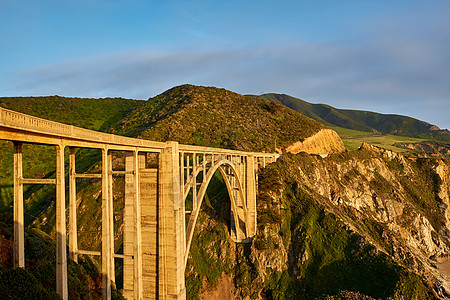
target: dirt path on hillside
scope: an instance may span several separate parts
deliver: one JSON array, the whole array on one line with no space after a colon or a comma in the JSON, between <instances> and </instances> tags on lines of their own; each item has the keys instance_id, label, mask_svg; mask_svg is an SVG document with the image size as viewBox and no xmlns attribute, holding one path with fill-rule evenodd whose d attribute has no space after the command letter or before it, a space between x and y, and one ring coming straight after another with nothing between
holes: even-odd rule
<instances>
[{"instance_id":1,"label":"dirt path on hillside","mask_svg":"<svg viewBox=\"0 0 450 300\"><path fill-rule=\"evenodd\" d=\"M442 258L438 258L436 264L440 272L449 277L450 279L450 258L448 257L444 257Z\"/></svg>"}]
</instances>

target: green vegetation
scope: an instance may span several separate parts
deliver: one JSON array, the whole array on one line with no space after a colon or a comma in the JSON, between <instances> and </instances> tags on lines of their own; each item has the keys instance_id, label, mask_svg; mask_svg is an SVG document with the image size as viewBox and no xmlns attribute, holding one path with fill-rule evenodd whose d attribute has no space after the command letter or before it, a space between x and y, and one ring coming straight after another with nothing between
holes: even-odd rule
<instances>
[{"instance_id":1,"label":"green vegetation","mask_svg":"<svg viewBox=\"0 0 450 300\"><path fill-rule=\"evenodd\" d=\"M297 98L282 94L265 94L258 97L274 101L279 102L331 128L337 132L343 141L347 149L351 150L355 150L364 142L376 145L380 147L401 153L403 152L409 155L427 157L431 155L450 158L450 130L439 130L437 127L425 122L405 116L397 115L388 115L365 111L349 110L338 109L324 104L312 104ZM437 145L430 145L431 141L437 143Z\"/></svg>"},{"instance_id":2,"label":"green vegetation","mask_svg":"<svg viewBox=\"0 0 450 300\"><path fill-rule=\"evenodd\" d=\"M102 131L104 130L124 117L135 108L145 103L144 101L119 98L103 98L99 99L79 98L72 98L57 96L47 96L45 97L0 97L0 107L9 109L38 117L54 121L89 129Z\"/></svg>"},{"instance_id":3,"label":"green vegetation","mask_svg":"<svg viewBox=\"0 0 450 300\"><path fill-rule=\"evenodd\" d=\"M12 269L0 274L0 297L3 299L21 299L25 300L32 299L41 299L45 300L50 299L58 299L56 293L51 291L46 290L36 277L33 274L26 270L21 268L15 268L17 269Z\"/></svg>"},{"instance_id":4,"label":"green vegetation","mask_svg":"<svg viewBox=\"0 0 450 300\"><path fill-rule=\"evenodd\" d=\"M25 229L25 253L26 269L18 268L14 269L11 264L0 265L0 299L57 299L55 282L56 270L56 246L52 237L37 229ZM78 265L69 259L68 262L68 283L69 299L99 299L101 296L101 275L90 259L82 256ZM2 242L7 241L12 239L12 232L5 224L0 222L0 229L5 238ZM115 291L113 293L113 299L124 299L120 294Z\"/></svg>"}]
</instances>

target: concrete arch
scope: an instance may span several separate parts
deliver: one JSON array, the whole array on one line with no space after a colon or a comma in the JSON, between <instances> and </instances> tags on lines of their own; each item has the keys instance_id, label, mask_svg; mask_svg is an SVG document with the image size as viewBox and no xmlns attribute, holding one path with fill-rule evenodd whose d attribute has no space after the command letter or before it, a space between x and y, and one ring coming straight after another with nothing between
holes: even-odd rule
<instances>
[{"instance_id":1,"label":"concrete arch","mask_svg":"<svg viewBox=\"0 0 450 300\"><path fill-rule=\"evenodd\" d=\"M234 217L236 231L239 227L239 217L236 200L233 196L233 188L230 183L229 176L225 171L225 167L229 167L237 182L238 194L242 201L244 213L245 233L247 235L247 210L245 200L245 195L241 179L237 171L235 164L229 160L223 159L216 162L207 172L205 181L201 185L197 195L197 207L192 211L186 231L185 267L186 266L193 235L203 199L210 182L216 171L219 170L223 177L230 197L231 207ZM198 172L192 175L192 180L200 173ZM192 181L188 181L189 187L191 182ZM189 189L186 190L185 196Z\"/></svg>"}]
</instances>

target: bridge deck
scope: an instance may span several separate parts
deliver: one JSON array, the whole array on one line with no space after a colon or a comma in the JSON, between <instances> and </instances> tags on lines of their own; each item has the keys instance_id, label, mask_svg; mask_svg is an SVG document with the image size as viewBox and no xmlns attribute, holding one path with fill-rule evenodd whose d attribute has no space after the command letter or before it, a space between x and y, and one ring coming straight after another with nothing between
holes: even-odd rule
<instances>
[{"instance_id":1,"label":"bridge deck","mask_svg":"<svg viewBox=\"0 0 450 300\"><path fill-rule=\"evenodd\" d=\"M45 144L60 145L63 140L65 145L68 146L92 148L103 148L108 145L110 149L125 151L138 148L143 151L159 152L166 147L166 143L122 136L95 131L44 119L3 108L0 108L0 139L6 140ZM179 151L187 153L225 154L238 155L246 155L253 154L259 157L273 157L272 153L251 152L218 148L179 144Z\"/></svg>"}]
</instances>

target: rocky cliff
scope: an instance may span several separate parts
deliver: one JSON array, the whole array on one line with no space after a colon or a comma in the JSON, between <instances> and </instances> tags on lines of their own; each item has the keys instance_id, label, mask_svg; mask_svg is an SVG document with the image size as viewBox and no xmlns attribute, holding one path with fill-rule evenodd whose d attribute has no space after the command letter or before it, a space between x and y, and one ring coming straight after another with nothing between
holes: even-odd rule
<instances>
[{"instance_id":1,"label":"rocky cliff","mask_svg":"<svg viewBox=\"0 0 450 300\"><path fill-rule=\"evenodd\" d=\"M304 291L304 296L313 297L326 293L335 293L341 289L355 290L373 297L403 296L407 299L426 299L434 297L431 293L424 296L425 286L433 287L442 299L448 297L449 286L448 259L450 246L449 231L449 163L442 160L420 159L409 159L399 154L365 144L357 151L331 155L326 158L306 154L286 155L262 172L261 192L258 199L258 221L259 231L252 248L252 258L257 267L259 278L267 278L287 271L291 282L297 289L286 288L284 292ZM324 278L341 283L338 289L329 283L327 287L318 283ZM352 276L357 264L372 268L371 273L359 269L357 278ZM391 278L386 282L372 276L377 272ZM371 246L375 247L356 259L353 255ZM379 284L385 294L370 288ZM348 279L343 283L335 274ZM369 277L373 281L367 285L363 284ZM341 274L340 268L346 270L346 274ZM417 274L426 281L421 282Z\"/></svg>"},{"instance_id":2,"label":"rocky cliff","mask_svg":"<svg viewBox=\"0 0 450 300\"><path fill-rule=\"evenodd\" d=\"M227 232L227 219L224 215L227 199L207 201L203 219L196 231L187 271L188 296L192 298L219 297L226 299L363 299L447 299L449 289L449 210L450 166L448 162L438 159L411 159L399 154L369 145L364 143L358 151L331 154L325 157L303 153L282 155L278 161L261 170L259 175L258 214L258 233L251 244L233 244Z\"/></svg>"},{"instance_id":3,"label":"rocky cliff","mask_svg":"<svg viewBox=\"0 0 450 300\"><path fill-rule=\"evenodd\" d=\"M287 147L285 151L295 154L301 152L305 152L311 154L315 154L336 153L345 151L345 147L341 139L335 131L331 129L323 129L318 132L302 141L299 141Z\"/></svg>"},{"instance_id":4,"label":"rocky cliff","mask_svg":"<svg viewBox=\"0 0 450 300\"><path fill-rule=\"evenodd\" d=\"M427 141L423 141L425 142L412 143L400 142L395 144L396 147L408 149L411 154L415 156L422 157L450 158L450 143L439 142Z\"/></svg>"}]
</instances>

